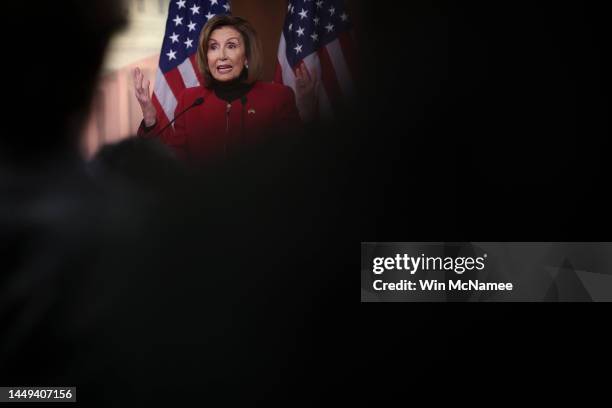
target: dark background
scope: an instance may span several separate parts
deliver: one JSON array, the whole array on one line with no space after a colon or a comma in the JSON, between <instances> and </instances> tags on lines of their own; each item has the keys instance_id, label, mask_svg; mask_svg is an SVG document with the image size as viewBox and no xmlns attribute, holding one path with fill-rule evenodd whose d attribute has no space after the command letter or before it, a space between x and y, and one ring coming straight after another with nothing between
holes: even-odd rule
<instances>
[{"instance_id":1,"label":"dark background","mask_svg":"<svg viewBox=\"0 0 612 408\"><path fill-rule=\"evenodd\" d=\"M608 202L606 197L607 161L609 146L609 61L605 45L608 29L602 17L606 13L591 6L553 2L532 2L492 5L487 2L452 3L448 2L411 2L394 6L392 19L382 15L367 21L363 47L367 69L369 94L359 105L364 105L370 127L361 153L364 173L363 194L377 221L367 240L417 240L427 238L453 240L605 240Z\"/></svg>"},{"instance_id":2,"label":"dark background","mask_svg":"<svg viewBox=\"0 0 612 408\"><path fill-rule=\"evenodd\" d=\"M6 261L2 284L17 281L18 302L2 303L3 346L1 380L9 384L77 384L83 398L107 407L120 396L137 401L136 389L157 390L142 397L149 402L188 399L199 385L220 398L307 398L320 402L329 398L378 402L384 397L405 402L435 387L467 382L483 390L550 392L543 381L568 394L575 390L574 375L597 379L594 368L608 364L608 308L601 305L539 304L356 304L361 241L604 241L609 237L608 163L609 59L607 14L593 5L534 2L493 4L418 1L389 3L351 2L355 8L362 66L361 97L335 127L321 129L295 144L266 150L252 161L232 163L198 181L195 197L174 185L150 183L164 192L161 199L144 180L161 180L148 164L134 160L129 181L103 177L99 186L58 166L56 175L44 166L56 136L65 136L68 105L59 104L70 89L78 96L95 73L64 69L81 58L72 54L60 65L55 47L40 47L37 60L25 65L16 89L8 93L17 97L3 140L19 141L20 152L31 160L1 175L17 175L2 196L2 256ZM56 37L71 38L71 48L93 52L97 50L53 20ZM43 214L29 211L24 202L53 204ZM41 91L50 98L42 110L30 108ZM59 23L66 10L47 5L47 9ZM51 21L46 13L31 14L36 26ZM163 393L169 382L183 393ZM39 75L53 87L41 90Z\"/></svg>"},{"instance_id":3,"label":"dark background","mask_svg":"<svg viewBox=\"0 0 612 408\"><path fill-rule=\"evenodd\" d=\"M474 2L418 1L395 3L383 12L373 12L367 21L362 49L367 73L367 97L360 101L369 131L361 133L359 186L361 241L609 241L609 158L610 65L607 39L611 34L604 9L592 3L536 2ZM608 305L555 304L361 304L360 320L368 344L380 343L379 353L368 353L368 361L381 372L394 364L393 374L383 376L372 388L385 389L406 389L406 377L424 373L414 390L431 390L433 378L446 377L446 382L469 386L473 391L520 392L555 383L570 394L579 387L574 377L581 372L593 380L593 368L610 360L603 346L609 311ZM400 401L405 397L395 395L388 398ZM406 374L397 376L397 367ZM397 350L410 350L405 356Z\"/></svg>"}]
</instances>

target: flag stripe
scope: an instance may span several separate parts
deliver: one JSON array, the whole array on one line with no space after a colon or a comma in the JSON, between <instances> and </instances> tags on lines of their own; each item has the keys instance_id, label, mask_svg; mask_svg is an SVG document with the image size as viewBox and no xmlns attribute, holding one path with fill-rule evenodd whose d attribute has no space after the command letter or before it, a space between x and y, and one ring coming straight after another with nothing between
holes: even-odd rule
<instances>
[{"instance_id":1,"label":"flag stripe","mask_svg":"<svg viewBox=\"0 0 612 408\"><path fill-rule=\"evenodd\" d=\"M356 84L359 78L359 74L358 69L359 65L356 60L356 52L352 38L351 33L352 35L353 31L349 32L344 32L339 35L340 46L348 68L354 85Z\"/></svg>"},{"instance_id":2,"label":"flag stripe","mask_svg":"<svg viewBox=\"0 0 612 408\"><path fill-rule=\"evenodd\" d=\"M169 121L165 113L159 113L160 112L164 112L163 108L160 103L155 94L153 94L152 101L158 113L157 115L157 121L158 121L157 125L159 129L166 127L168 125ZM173 131L171 127L160 136L165 140L169 133Z\"/></svg>"},{"instance_id":3,"label":"flag stripe","mask_svg":"<svg viewBox=\"0 0 612 408\"><path fill-rule=\"evenodd\" d=\"M174 94L170 88L167 82L166 77L159 68L157 75L155 87L155 93L162 109L162 113L164 113L168 120L172 120L174 116L174 112L176 108L177 104L177 100Z\"/></svg>"},{"instance_id":4,"label":"flag stripe","mask_svg":"<svg viewBox=\"0 0 612 408\"><path fill-rule=\"evenodd\" d=\"M318 80L318 87L315 91L317 95L317 100L319 111L319 117L322 118L329 119L332 112L332 108L324 86L323 85L322 81ZM318 56L316 53L312 53L303 60L312 78L321 78L321 64Z\"/></svg>"},{"instance_id":5,"label":"flag stripe","mask_svg":"<svg viewBox=\"0 0 612 408\"><path fill-rule=\"evenodd\" d=\"M183 82L187 88L196 87L200 85L198 80L191 61L188 57L185 61L178 66L178 69L181 75Z\"/></svg>"},{"instance_id":6,"label":"flag stripe","mask_svg":"<svg viewBox=\"0 0 612 408\"><path fill-rule=\"evenodd\" d=\"M177 100L181 93L186 87L181 75L180 71L178 69L174 69L169 71L164 75L166 79L168 86L171 90Z\"/></svg>"},{"instance_id":7,"label":"flag stripe","mask_svg":"<svg viewBox=\"0 0 612 408\"><path fill-rule=\"evenodd\" d=\"M341 99L342 95L341 89L335 74L333 66L326 48L320 48L318 53L321 64L321 80L329 98L331 106L335 112L341 111L342 109Z\"/></svg>"},{"instance_id":8,"label":"flag stripe","mask_svg":"<svg viewBox=\"0 0 612 408\"><path fill-rule=\"evenodd\" d=\"M326 46L330 59L330 61L336 74L335 77L342 92L342 96L346 99L352 98L352 79L341 49L339 40L335 40Z\"/></svg>"},{"instance_id":9,"label":"flag stripe","mask_svg":"<svg viewBox=\"0 0 612 408\"><path fill-rule=\"evenodd\" d=\"M286 44L284 34L282 34L279 46L278 59L282 69L282 83L290 87L295 91L295 76L293 71L286 56Z\"/></svg>"},{"instance_id":10,"label":"flag stripe","mask_svg":"<svg viewBox=\"0 0 612 408\"><path fill-rule=\"evenodd\" d=\"M156 94L154 93L152 97L152 102L158 112L164 112L162 105L160 103ZM161 115L158 115L157 120L158 120L158 124L162 127L166 126L169 122L167 117L165 113Z\"/></svg>"},{"instance_id":11,"label":"flag stripe","mask_svg":"<svg viewBox=\"0 0 612 408\"><path fill-rule=\"evenodd\" d=\"M199 84L204 84L204 81L197 63L197 54L194 54L189 58L191 62Z\"/></svg>"}]
</instances>

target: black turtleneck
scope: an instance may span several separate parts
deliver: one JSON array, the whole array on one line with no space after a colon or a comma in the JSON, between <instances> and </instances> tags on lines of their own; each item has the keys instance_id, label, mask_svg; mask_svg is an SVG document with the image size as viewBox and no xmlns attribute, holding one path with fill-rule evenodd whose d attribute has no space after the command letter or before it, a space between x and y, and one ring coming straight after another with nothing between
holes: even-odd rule
<instances>
[{"instance_id":1,"label":"black turtleneck","mask_svg":"<svg viewBox=\"0 0 612 408\"><path fill-rule=\"evenodd\" d=\"M247 94L251 89L253 85L242 82L241 78L226 82L213 81L211 88L212 88L216 96L221 99L229 103L231 103L236 100Z\"/></svg>"}]
</instances>

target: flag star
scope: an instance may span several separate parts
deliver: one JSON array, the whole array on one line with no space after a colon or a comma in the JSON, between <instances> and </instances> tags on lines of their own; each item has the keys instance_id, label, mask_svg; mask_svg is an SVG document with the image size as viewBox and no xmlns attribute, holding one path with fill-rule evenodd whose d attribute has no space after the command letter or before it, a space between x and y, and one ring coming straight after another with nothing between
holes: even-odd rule
<instances>
[{"instance_id":1,"label":"flag star","mask_svg":"<svg viewBox=\"0 0 612 408\"><path fill-rule=\"evenodd\" d=\"M180 0L176 3L178 6L179 11L182 8L186 8L186 5L185 7L186 0Z\"/></svg>"},{"instance_id":2,"label":"flag star","mask_svg":"<svg viewBox=\"0 0 612 408\"><path fill-rule=\"evenodd\" d=\"M214 5L218 5L218 0L210 0L211 6L212 7Z\"/></svg>"},{"instance_id":3,"label":"flag star","mask_svg":"<svg viewBox=\"0 0 612 408\"><path fill-rule=\"evenodd\" d=\"M295 31L297 32L298 36L299 37L304 35L304 28L300 27L299 26L298 30Z\"/></svg>"},{"instance_id":4,"label":"flag star","mask_svg":"<svg viewBox=\"0 0 612 408\"><path fill-rule=\"evenodd\" d=\"M295 48L294 46L294 50L296 51L296 54L298 54L302 52L302 45L300 45L298 44Z\"/></svg>"},{"instance_id":5,"label":"flag star","mask_svg":"<svg viewBox=\"0 0 612 408\"><path fill-rule=\"evenodd\" d=\"M348 15L345 13L344 12L341 16L342 21L347 21L348 19Z\"/></svg>"},{"instance_id":6,"label":"flag star","mask_svg":"<svg viewBox=\"0 0 612 408\"><path fill-rule=\"evenodd\" d=\"M315 24L316 27L319 23L320 19L317 17L316 16L313 20Z\"/></svg>"},{"instance_id":7,"label":"flag star","mask_svg":"<svg viewBox=\"0 0 612 408\"><path fill-rule=\"evenodd\" d=\"M335 8L333 7L332 6L329 10L330 14L330 16L333 16L335 12Z\"/></svg>"},{"instance_id":8,"label":"flag star","mask_svg":"<svg viewBox=\"0 0 612 408\"><path fill-rule=\"evenodd\" d=\"M292 5L293 4L289 3L287 8L287 12L290 12L292 7Z\"/></svg>"},{"instance_id":9,"label":"flag star","mask_svg":"<svg viewBox=\"0 0 612 408\"><path fill-rule=\"evenodd\" d=\"M189 25L188 25L190 33L191 32L196 30L196 23L193 23L191 20Z\"/></svg>"},{"instance_id":10,"label":"flag star","mask_svg":"<svg viewBox=\"0 0 612 408\"><path fill-rule=\"evenodd\" d=\"M170 50L170 52L166 54L169 58L169 61L173 61L171 60L176 59L176 52L172 50Z\"/></svg>"},{"instance_id":11,"label":"flag star","mask_svg":"<svg viewBox=\"0 0 612 408\"><path fill-rule=\"evenodd\" d=\"M322 0L318 1L316 3L317 8L322 8L323 2Z\"/></svg>"},{"instance_id":12,"label":"flag star","mask_svg":"<svg viewBox=\"0 0 612 408\"><path fill-rule=\"evenodd\" d=\"M224 6L226 12L229 12L230 10L230 5L226 3L226 4L223 5L223 8Z\"/></svg>"},{"instance_id":13,"label":"flag star","mask_svg":"<svg viewBox=\"0 0 612 408\"><path fill-rule=\"evenodd\" d=\"M183 18L178 16L178 14L175 19L173 21L175 22L175 26L182 25L182 22Z\"/></svg>"},{"instance_id":14,"label":"flag star","mask_svg":"<svg viewBox=\"0 0 612 408\"><path fill-rule=\"evenodd\" d=\"M193 40L188 38L184 43L186 46L186 48L191 48L193 45Z\"/></svg>"},{"instance_id":15,"label":"flag star","mask_svg":"<svg viewBox=\"0 0 612 408\"><path fill-rule=\"evenodd\" d=\"M172 41L172 43L179 42L179 35L173 32L173 35L169 37Z\"/></svg>"},{"instance_id":16,"label":"flag star","mask_svg":"<svg viewBox=\"0 0 612 408\"><path fill-rule=\"evenodd\" d=\"M207 15L205 16L207 19L208 20L215 16L215 14L214 14L209 11Z\"/></svg>"},{"instance_id":17,"label":"flag star","mask_svg":"<svg viewBox=\"0 0 612 408\"><path fill-rule=\"evenodd\" d=\"M291 14L294 14L294 6L291 6Z\"/></svg>"},{"instance_id":18,"label":"flag star","mask_svg":"<svg viewBox=\"0 0 612 408\"><path fill-rule=\"evenodd\" d=\"M329 32L333 31L334 27L335 26L330 23L325 27L328 31Z\"/></svg>"},{"instance_id":19,"label":"flag star","mask_svg":"<svg viewBox=\"0 0 612 408\"><path fill-rule=\"evenodd\" d=\"M293 23L289 24L288 29L290 32L292 29L292 24Z\"/></svg>"},{"instance_id":20,"label":"flag star","mask_svg":"<svg viewBox=\"0 0 612 408\"><path fill-rule=\"evenodd\" d=\"M193 15L198 14L200 14L199 9L200 11L200 6L196 6L195 3L191 9Z\"/></svg>"},{"instance_id":21,"label":"flag star","mask_svg":"<svg viewBox=\"0 0 612 408\"><path fill-rule=\"evenodd\" d=\"M303 9L303 7L300 13L298 13L301 17L301 19L307 18L308 14L308 11Z\"/></svg>"},{"instance_id":22,"label":"flag star","mask_svg":"<svg viewBox=\"0 0 612 408\"><path fill-rule=\"evenodd\" d=\"M318 34L316 33L314 33L310 36L313 40L313 42L316 42L318 39Z\"/></svg>"}]
</instances>

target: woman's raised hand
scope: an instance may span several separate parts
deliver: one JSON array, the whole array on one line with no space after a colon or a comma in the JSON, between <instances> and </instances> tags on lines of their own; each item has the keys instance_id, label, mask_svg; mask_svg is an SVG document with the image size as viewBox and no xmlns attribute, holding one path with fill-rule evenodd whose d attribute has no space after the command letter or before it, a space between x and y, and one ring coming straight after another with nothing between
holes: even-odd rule
<instances>
[{"instance_id":1,"label":"woman's raised hand","mask_svg":"<svg viewBox=\"0 0 612 408\"><path fill-rule=\"evenodd\" d=\"M312 121L316 117L317 103L316 91L318 87L318 80L312 77L305 64L302 62L296 70L296 102L302 121L306 123Z\"/></svg>"},{"instance_id":2,"label":"woman's raised hand","mask_svg":"<svg viewBox=\"0 0 612 408\"><path fill-rule=\"evenodd\" d=\"M150 92L150 81L144 78L144 75L140 69L141 68L135 68L133 72L135 95L141 107L145 126L149 127L154 125L157 121L156 114L156 110L152 102Z\"/></svg>"}]
</instances>

